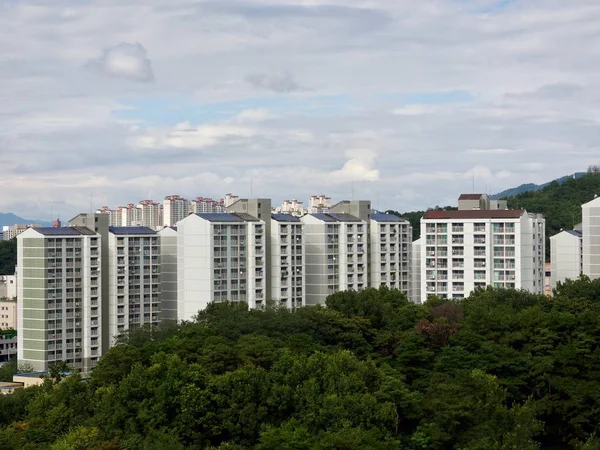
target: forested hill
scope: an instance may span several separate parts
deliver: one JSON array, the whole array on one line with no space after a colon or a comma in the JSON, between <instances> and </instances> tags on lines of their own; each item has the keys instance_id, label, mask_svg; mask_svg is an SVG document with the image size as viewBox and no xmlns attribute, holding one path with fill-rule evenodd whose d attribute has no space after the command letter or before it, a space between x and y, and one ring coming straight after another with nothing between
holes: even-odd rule
<instances>
[{"instance_id":1,"label":"forested hill","mask_svg":"<svg viewBox=\"0 0 600 450\"><path fill-rule=\"evenodd\" d=\"M185 324L164 324L154 330L137 329L104 356L86 383L77 374L59 382L57 369L43 386L20 390L11 395L0 395L0 448L4 450L74 450L79 449L128 450L199 449L405 450L525 450L548 449L591 450L599 449L600 394L600 281L581 280L560 285L554 298L517 291L481 290L462 301L431 299L424 305L411 304L402 293L386 289L336 293L327 299L327 307L305 307L292 312L284 309L248 310L244 303L211 305L193 321Z\"/></svg>"},{"instance_id":2,"label":"forested hill","mask_svg":"<svg viewBox=\"0 0 600 450\"><path fill-rule=\"evenodd\" d=\"M540 213L544 214L546 219L546 234L549 238L563 229L572 229L575 224L581 223L581 205L594 199L594 195L600 195L600 172L590 172L577 179L569 179L560 184L554 181L544 188L534 192L527 192L507 198L509 208L523 208L529 212Z\"/></svg>"}]
</instances>

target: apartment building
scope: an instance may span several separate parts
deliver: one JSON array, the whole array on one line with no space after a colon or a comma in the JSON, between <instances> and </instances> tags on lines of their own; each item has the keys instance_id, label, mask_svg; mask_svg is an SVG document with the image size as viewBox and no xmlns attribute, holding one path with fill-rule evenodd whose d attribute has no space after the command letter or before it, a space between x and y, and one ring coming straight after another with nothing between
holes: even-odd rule
<instances>
[{"instance_id":1,"label":"apartment building","mask_svg":"<svg viewBox=\"0 0 600 450\"><path fill-rule=\"evenodd\" d=\"M47 371L52 363L64 360L71 366L86 372L95 367L102 352L100 317L101 309L100 234L85 227L42 228L29 228L18 237L17 315L18 331L18 358L20 362L30 364L35 370Z\"/></svg>"},{"instance_id":2,"label":"apartment building","mask_svg":"<svg viewBox=\"0 0 600 450\"><path fill-rule=\"evenodd\" d=\"M139 216L141 220L140 226L151 228L152 230L156 230L162 227L163 221L163 205L160 204L151 200L141 200L137 206L137 208L139 211Z\"/></svg>"},{"instance_id":3,"label":"apartment building","mask_svg":"<svg viewBox=\"0 0 600 450\"><path fill-rule=\"evenodd\" d=\"M157 233L160 241L160 275L162 303L162 314L163 320L177 320L177 297L178 293L177 282L177 227L168 227L161 230Z\"/></svg>"},{"instance_id":4,"label":"apartment building","mask_svg":"<svg viewBox=\"0 0 600 450\"><path fill-rule=\"evenodd\" d=\"M39 224L16 224L12 226L7 226L3 227L3 231L2 234L3 238L2 239L7 241L12 239L16 237L25 231L30 228L38 228L42 226Z\"/></svg>"},{"instance_id":5,"label":"apartment building","mask_svg":"<svg viewBox=\"0 0 600 450\"><path fill-rule=\"evenodd\" d=\"M13 298L0 298L0 329L16 329L17 325L17 305L16 296Z\"/></svg>"},{"instance_id":6,"label":"apartment building","mask_svg":"<svg viewBox=\"0 0 600 450\"><path fill-rule=\"evenodd\" d=\"M191 213L222 213L227 212L223 202L219 202L211 198L203 197L198 197L195 199L190 201L190 207L189 209Z\"/></svg>"},{"instance_id":7,"label":"apartment building","mask_svg":"<svg viewBox=\"0 0 600 450\"><path fill-rule=\"evenodd\" d=\"M245 213L203 213L189 215L177 224L177 320L190 320L211 302L235 301L247 303L250 308L263 307L268 297L266 263L268 242L265 221Z\"/></svg>"},{"instance_id":8,"label":"apartment building","mask_svg":"<svg viewBox=\"0 0 600 450\"><path fill-rule=\"evenodd\" d=\"M583 245L582 232L577 230L564 230L550 238L551 260L551 275L550 286L553 291L556 287L558 282L563 282L567 279L576 280L583 272Z\"/></svg>"},{"instance_id":9,"label":"apartment building","mask_svg":"<svg viewBox=\"0 0 600 450\"><path fill-rule=\"evenodd\" d=\"M307 212L311 214L322 213L326 213L330 211L332 204L331 197L327 197L326 195L323 194L319 195L314 195L310 197Z\"/></svg>"},{"instance_id":10,"label":"apartment building","mask_svg":"<svg viewBox=\"0 0 600 450\"><path fill-rule=\"evenodd\" d=\"M330 213L326 214L311 214L303 216L301 220L304 226L305 254L305 301L307 305L323 304L327 296L336 292L346 290L360 291L368 286L368 230L366 221L352 215L343 213Z\"/></svg>"},{"instance_id":11,"label":"apartment building","mask_svg":"<svg viewBox=\"0 0 600 450\"><path fill-rule=\"evenodd\" d=\"M16 298L17 292L16 286L17 286L16 280L16 276L12 275L0 275L0 299L5 298L11 299Z\"/></svg>"},{"instance_id":12,"label":"apartment building","mask_svg":"<svg viewBox=\"0 0 600 450\"><path fill-rule=\"evenodd\" d=\"M0 329L0 363L1 363L15 359L17 356L18 347L17 340L17 333L16 329Z\"/></svg>"},{"instance_id":13,"label":"apartment building","mask_svg":"<svg viewBox=\"0 0 600 450\"><path fill-rule=\"evenodd\" d=\"M271 265L267 270L271 279L271 294L270 299L277 304L293 309L304 306L305 302L304 265L304 241L303 224L301 220L291 214L271 214L271 221L270 232Z\"/></svg>"},{"instance_id":14,"label":"apartment building","mask_svg":"<svg viewBox=\"0 0 600 450\"><path fill-rule=\"evenodd\" d=\"M449 211L428 211L421 220L422 237L421 264L421 301L426 300L428 296L435 295L446 298L462 298L468 296L475 288L484 288L489 285L499 288L525 289L534 293L544 293L545 220L541 215L529 214L523 210L484 210L473 209Z\"/></svg>"},{"instance_id":15,"label":"apartment building","mask_svg":"<svg viewBox=\"0 0 600 450\"><path fill-rule=\"evenodd\" d=\"M394 289L398 289L410 297L411 293L411 282L410 277L412 246L412 228L409 222L395 215L380 213L372 213L368 225L370 238L368 244L370 257L369 262L369 286L375 287L384 286Z\"/></svg>"},{"instance_id":16,"label":"apartment building","mask_svg":"<svg viewBox=\"0 0 600 450\"><path fill-rule=\"evenodd\" d=\"M190 212L190 202L186 199L178 195L171 195L166 197L165 198L163 204L163 226L175 226L179 221L188 216Z\"/></svg>"},{"instance_id":17,"label":"apartment building","mask_svg":"<svg viewBox=\"0 0 600 450\"><path fill-rule=\"evenodd\" d=\"M487 194L463 194L459 196L458 203L458 210L507 210L507 200L491 200Z\"/></svg>"},{"instance_id":18,"label":"apartment building","mask_svg":"<svg viewBox=\"0 0 600 450\"><path fill-rule=\"evenodd\" d=\"M422 237L412 242L411 269L411 293L410 298L414 303L421 304L421 261Z\"/></svg>"},{"instance_id":19,"label":"apartment building","mask_svg":"<svg viewBox=\"0 0 600 450\"><path fill-rule=\"evenodd\" d=\"M108 240L108 271L106 275L108 282L108 324L109 346L114 346L115 338L126 330L137 328L147 324L158 325L161 319L160 268L160 247L159 238L153 229L146 227L109 227Z\"/></svg>"},{"instance_id":20,"label":"apartment building","mask_svg":"<svg viewBox=\"0 0 600 450\"><path fill-rule=\"evenodd\" d=\"M596 195L593 200L582 205L582 246L583 268L583 273L593 279L600 278L600 199Z\"/></svg>"},{"instance_id":21,"label":"apartment building","mask_svg":"<svg viewBox=\"0 0 600 450\"><path fill-rule=\"evenodd\" d=\"M273 212L277 214L290 214L297 217L300 217L307 213L307 211L304 207L303 202L294 199L292 200L284 200L281 206L273 208Z\"/></svg>"}]
</instances>

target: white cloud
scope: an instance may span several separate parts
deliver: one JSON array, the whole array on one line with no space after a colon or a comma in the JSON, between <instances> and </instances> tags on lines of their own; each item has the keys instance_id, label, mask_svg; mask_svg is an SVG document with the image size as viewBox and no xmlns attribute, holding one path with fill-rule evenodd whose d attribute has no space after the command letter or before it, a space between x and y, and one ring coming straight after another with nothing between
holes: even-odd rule
<instances>
[{"instance_id":1,"label":"white cloud","mask_svg":"<svg viewBox=\"0 0 600 450\"><path fill-rule=\"evenodd\" d=\"M333 180L344 182L353 181L377 181L379 178L379 170L373 167L374 165L375 154L369 150L354 150L347 153L348 159L340 170L331 171L330 175Z\"/></svg>"},{"instance_id":2,"label":"white cloud","mask_svg":"<svg viewBox=\"0 0 600 450\"><path fill-rule=\"evenodd\" d=\"M87 67L109 76L118 77L140 82L150 82L154 80L151 61L147 56L147 50L139 43L122 43L113 47L106 49L99 58L91 60L87 63Z\"/></svg>"}]
</instances>

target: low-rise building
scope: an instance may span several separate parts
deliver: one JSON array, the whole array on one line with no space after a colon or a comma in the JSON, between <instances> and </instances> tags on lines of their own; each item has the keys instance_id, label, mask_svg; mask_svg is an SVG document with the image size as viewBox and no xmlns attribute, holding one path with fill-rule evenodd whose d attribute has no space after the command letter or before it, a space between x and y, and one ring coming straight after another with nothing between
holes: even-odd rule
<instances>
[{"instance_id":1,"label":"low-rise building","mask_svg":"<svg viewBox=\"0 0 600 450\"><path fill-rule=\"evenodd\" d=\"M583 272L582 235L581 231L573 230L564 230L555 235L550 237L551 259L551 281L550 286L553 291L557 287L557 282L563 282L567 279L576 280Z\"/></svg>"}]
</instances>

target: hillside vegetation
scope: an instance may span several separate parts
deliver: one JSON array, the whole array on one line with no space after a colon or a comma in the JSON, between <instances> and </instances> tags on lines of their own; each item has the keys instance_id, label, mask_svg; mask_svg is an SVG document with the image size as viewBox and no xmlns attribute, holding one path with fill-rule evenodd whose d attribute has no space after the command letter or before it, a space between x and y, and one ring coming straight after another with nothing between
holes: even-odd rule
<instances>
[{"instance_id":1,"label":"hillside vegetation","mask_svg":"<svg viewBox=\"0 0 600 450\"><path fill-rule=\"evenodd\" d=\"M155 330L137 330L108 352L85 383L76 375L61 381L50 377L42 387L28 388L0 398L0 448L7 450L151 449L309 449L506 450L563 449L588 450L600 448L596 433L600 419L600 281L581 280L560 285L553 299L523 292L487 289L461 301L432 299L425 305L413 305L401 293L387 289L337 293L327 298L327 307L306 307L293 312L275 309L248 311L245 304L212 304L192 322L179 325L165 323Z\"/></svg>"},{"instance_id":2,"label":"hillside vegetation","mask_svg":"<svg viewBox=\"0 0 600 450\"><path fill-rule=\"evenodd\" d=\"M14 275L17 262L17 238L6 241L0 241L0 275Z\"/></svg>"}]
</instances>

